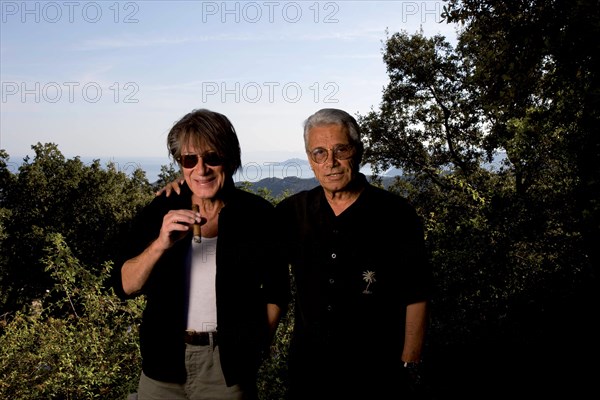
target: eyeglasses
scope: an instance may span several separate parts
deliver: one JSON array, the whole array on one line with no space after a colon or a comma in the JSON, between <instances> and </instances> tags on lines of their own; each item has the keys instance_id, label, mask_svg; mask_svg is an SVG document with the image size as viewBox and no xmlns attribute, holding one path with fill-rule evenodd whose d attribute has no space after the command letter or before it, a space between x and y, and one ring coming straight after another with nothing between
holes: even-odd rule
<instances>
[{"instance_id":1,"label":"eyeglasses","mask_svg":"<svg viewBox=\"0 0 600 400\"><path fill-rule=\"evenodd\" d=\"M342 144L334 146L331 150L335 159L340 160L345 160L351 158L354 154L354 146L350 144ZM327 161L329 153L329 150L321 147L318 147L309 152L311 158L316 164L321 164Z\"/></svg>"},{"instance_id":2,"label":"eyeglasses","mask_svg":"<svg viewBox=\"0 0 600 400\"><path fill-rule=\"evenodd\" d=\"M207 152L201 155L195 154L185 154L180 156L177 160L183 167L188 169L193 168L198 164L200 157L207 166L215 167L223 165L225 159L215 152Z\"/></svg>"}]
</instances>

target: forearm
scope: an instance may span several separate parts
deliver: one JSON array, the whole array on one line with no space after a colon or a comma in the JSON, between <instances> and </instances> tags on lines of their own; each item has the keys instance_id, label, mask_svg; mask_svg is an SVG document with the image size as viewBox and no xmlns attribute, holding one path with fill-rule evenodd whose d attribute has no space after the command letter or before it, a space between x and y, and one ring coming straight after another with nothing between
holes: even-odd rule
<instances>
[{"instance_id":1,"label":"forearm","mask_svg":"<svg viewBox=\"0 0 600 400\"><path fill-rule=\"evenodd\" d=\"M154 241L139 255L126 261L121 268L121 277L123 289L126 295L130 295L140 291L148 279L152 270L164 252L164 248L159 245L158 240Z\"/></svg>"},{"instance_id":2,"label":"forearm","mask_svg":"<svg viewBox=\"0 0 600 400\"><path fill-rule=\"evenodd\" d=\"M428 304L425 300L422 302L414 303L407 306L406 315L405 338L401 361L406 362L419 362L421 358L427 324Z\"/></svg>"}]
</instances>

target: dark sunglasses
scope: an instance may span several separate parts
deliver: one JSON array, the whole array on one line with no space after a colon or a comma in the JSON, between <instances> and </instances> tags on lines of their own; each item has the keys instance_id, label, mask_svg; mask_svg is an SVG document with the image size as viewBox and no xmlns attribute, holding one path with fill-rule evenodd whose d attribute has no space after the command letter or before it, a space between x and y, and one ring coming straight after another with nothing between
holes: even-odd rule
<instances>
[{"instance_id":1,"label":"dark sunglasses","mask_svg":"<svg viewBox=\"0 0 600 400\"><path fill-rule=\"evenodd\" d=\"M207 166L215 167L223 165L224 159L220 155L215 152L207 152L201 155L195 154L188 154L182 155L178 158L178 162L185 168L193 168L198 164L200 157Z\"/></svg>"}]
</instances>

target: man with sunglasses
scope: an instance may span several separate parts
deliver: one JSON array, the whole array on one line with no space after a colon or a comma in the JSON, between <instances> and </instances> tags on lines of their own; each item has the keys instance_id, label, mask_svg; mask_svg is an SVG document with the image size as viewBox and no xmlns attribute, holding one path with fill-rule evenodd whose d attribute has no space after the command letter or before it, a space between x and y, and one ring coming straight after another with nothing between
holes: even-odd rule
<instances>
[{"instance_id":1,"label":"man with sunglasses","mask_svg":"<svg viewBox=\"0 0 600 400\"><path fill-rule=\"evenodd\" d=\"M184 180L178 196L157 196L136 217L124 243L121 260L115 269L116 291L124 299L145 295L146 303L139 332L142 369L137 395L137 399L189 399L258 400L256 380L262 352L268 348L282 313L286 310L290 295L288 266L277 257L274 207L266 200L234 186L233 175L241 165L241 153L236 131L227 116L201 108L187 114L172 127L167 138L168 153L179 163Z\"/></svg>"},{"instance_id":2,"label":"man with sunglasses","mask_svg":"<svg viewBox=\"0 0 600 400\"><path fill-rule=\"evenodd\" d=\"M354 118L344 111L336 109L321 109L304 122L304 142L308 159L320 186L288 197L277 205L280 245L291 266L295 285L295 323L289 356L290 395L293 400L362 398L372 400L417 398L413 385L422 355L427 319L427 309L432 286L430 270L425 251L422 223L415 210L405 199L368 183L366 177L359 172L363 151L359 127Z\"/></svg>"}]
</instances>

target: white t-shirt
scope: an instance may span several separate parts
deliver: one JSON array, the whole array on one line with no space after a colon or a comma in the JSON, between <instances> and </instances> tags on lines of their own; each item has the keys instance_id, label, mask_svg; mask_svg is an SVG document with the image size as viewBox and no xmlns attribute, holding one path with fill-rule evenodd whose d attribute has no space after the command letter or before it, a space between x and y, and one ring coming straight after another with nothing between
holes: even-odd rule
<instances>
[{"instance_id":1,"label":"white t-shirt","mask_svg":"<svg viewBox=\"0 0 600 400\"><path fill-rule=\"evenodd\" d=\"M204 332L209 332L216 331L217 325L216 300L215 280L216 274L216 257L217 237L211 238L206 238L202 237L200 243L196 243L193 239L190 253L187 262L189 280L188 315L187 329Z\"/></svg>"}]
</instances>

